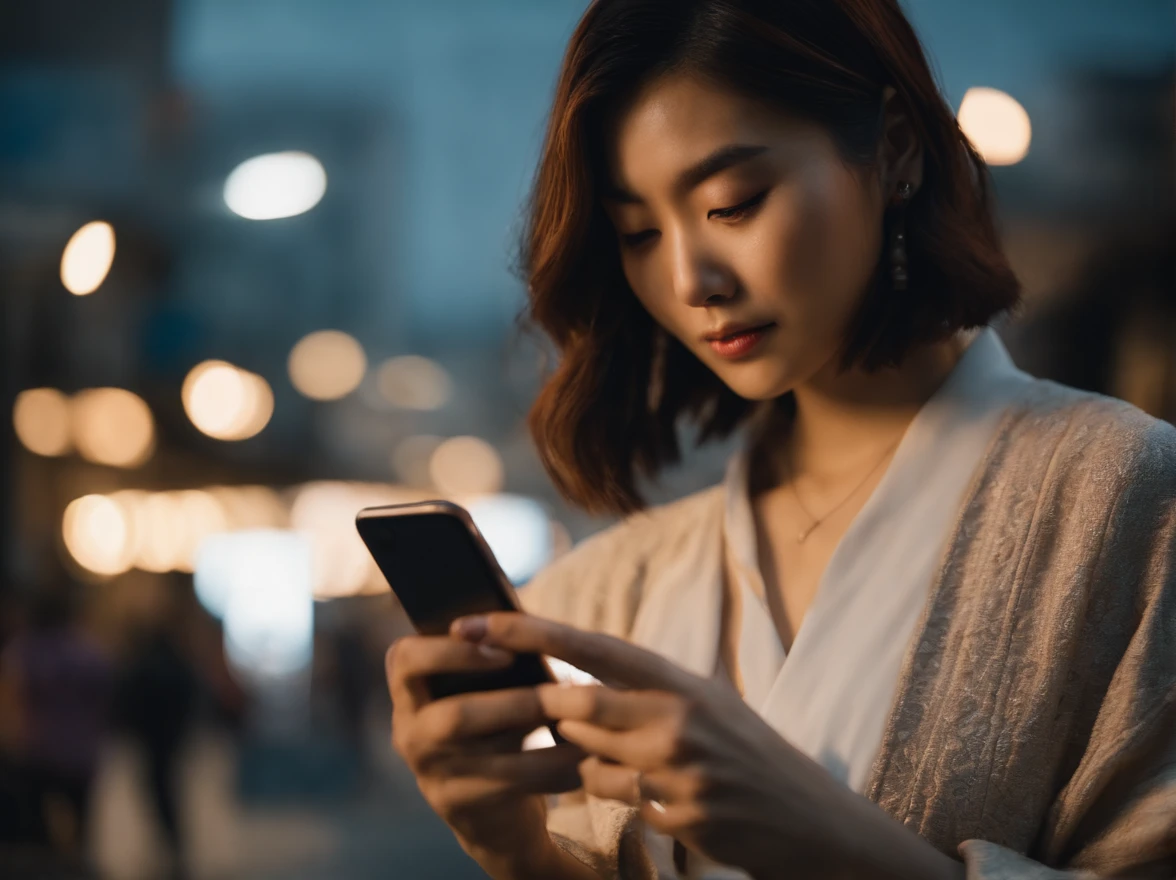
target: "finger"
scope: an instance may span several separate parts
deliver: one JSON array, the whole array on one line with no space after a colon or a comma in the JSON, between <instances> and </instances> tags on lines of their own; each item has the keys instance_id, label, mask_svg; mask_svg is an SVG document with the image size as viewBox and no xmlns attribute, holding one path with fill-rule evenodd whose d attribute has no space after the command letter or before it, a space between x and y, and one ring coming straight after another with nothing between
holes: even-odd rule
<instances>
[{"instance_id":1,"label":"finger","mask_svg":"<svg viewBox=\"0 0 1176 880\"><path fill-rule=\"evenodd\" d=\"M521 751L527 733L515 730L462 741L455 747L454 751L459 751L463 754L475 755L506 754L513 754Z\"/></svg>"},{"instance_id":2,"label":"finger","mask_svg":"<svg viewBox=\"0 0 1176 880\"><path fill-rule=\"evenodd\" d=\"M641 772L630 766L605 761L594 755L586 758L579 766L579 772L586 792L602 798L612 798L635 806L654 800L663 808L690 801L692 788L680 772L669 770ZM655 806L656 812L664 815L664 810Z\"/></svg>"},{"instance_id":3,"label":"finger","mask_svg":"<svg viewBox=\"0 0 1176 880\"><path fill-rule=\"evenodd\" d=\"M444 774L447 778L444 784L448 794L456 800L475 798L478 790L500 794L556 794L581 788L579 766L585 757L583 750L571 745L562 746L510 754L484 755L455 754L434 766L430 772Z\"/></svg>"},{"instance_id":4,"label":"finger","mask_svg":"<svg viewBox=\"0 0 1176 880\"><path fill-rule=\"evenodd\" d=\"M631 805L639 805L643 790L638 788L639 774L634 768L621 764L605 762L595 755L591 755L580 763L579 772L585 792L603 798L615 799Z\"/></svg>"},{"instance_id":5,"label":"finger","mask_svg":"<svg viewBox=\"0 0 1176 880\"><path fill-rule=\"evenodd\" d=\"M680 697L664 691L640 691L618 690L604 686L579 686L551 684L538 686L535 690L545 716L552 720L566 720L586 722L597 727L613 730L625 730L634 729L673 712Z\"/></svg>"},{"instance_id":6,"label":"finger","mask_svg":"<svg viewBox=\"0 0 1176 880\"><path fill-rule=\"evenodd\" d=\"M417 724L434 739L440 741L458 741L484 737L509 731L522 731L520 736L544 724L547 720L535 687L522 687L456 695L431 702L419 711Z\"/></svg>"},{"instance_id":7,"label":"finger","mask_svg":"<svg viewBox=\"0 0 1176 880\"><path fill-rule=\"evenodd\" d=\"M654 723L628 730L610 730L579 721L560 721L556 727L563 738L582 747L586 751L611 761L647 772L681 768L697 757L698 750L669 734Z\"/></svg>"},{"instance_id":8,"label":"finger","mask_svg":"<svg viewBox=\"0 0 1176 880\"><path fill-rule=\"evenodd\" d=\"M500 612L455 620L452 634L519 653L532 652L556 657L602 680L621 683L630 687L686 693L698 684L698 678L665 658L618 638L599 633L587 632L549 620L518 612Z\"/></svg>"},{"instance_id":9,"label":"finger","mask_svg":"<svg viewBox=\"0 0 1176 880\"><path fill-rule=\"evenodd\" d=\"M509 651L495 650L490 646L476 645L446 636L405 636L394 643L386 660L390 682L391 694L394 705L400 700L407 707L415 711L432 700L426 684L427 676L438 673L501 669L514 660Z\"/></svg>"},{"instance_id":10,"label":"finger","mask_svg":"<svg viewBox=\"0 0 1176 880\"><path fill-rule=\"evenodd\" d=\"M387 649L385 653L385 679L390 699L395 699L394 690L394 674L393 670L395 661L396 644L395 640Z\"/></svg>"},{"instance_id":11,"label":"finger","mask_svg":"<svg viewBox=\"0 0 1176 880\"><path fill-rule=\"evenodd\" d=\"M584 749L584 751L604 758L611 762L634 766L620 757L633 751L624 740L633 734L612 731L581 722L571 721L561 721L557 726L559 733L568 741Z\"/></svg>"}]
</instances>

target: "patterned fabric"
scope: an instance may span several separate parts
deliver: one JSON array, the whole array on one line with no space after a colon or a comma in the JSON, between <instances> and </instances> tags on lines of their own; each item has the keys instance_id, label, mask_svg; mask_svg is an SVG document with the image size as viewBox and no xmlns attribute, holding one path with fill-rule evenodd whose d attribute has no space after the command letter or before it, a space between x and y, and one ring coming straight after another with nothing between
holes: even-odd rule
<instances>
[{"instance_id":1,"label":"patterned fabric","mask_svg":"<svg viewBox=\"0 0 1176 880\"><path fill-rule=\"evenodd\" d=\"M1176 430L1119 401L1039 380L1005 417L970 487L901 672L898 691L865 796L942 851L966 862L969 880L1036 880L1040 878L1176 878ZM718 486L640 514L587 540L540 573L519 595L524 607L537 614L629 639L648 605L668 607L666 590L687 589L689 566L717 550L724 495ZM608 878L655 878L657 874L643 848L635 810L585 795L555 798L549 825L556 840Z\"/></svg>"}]
</instances>

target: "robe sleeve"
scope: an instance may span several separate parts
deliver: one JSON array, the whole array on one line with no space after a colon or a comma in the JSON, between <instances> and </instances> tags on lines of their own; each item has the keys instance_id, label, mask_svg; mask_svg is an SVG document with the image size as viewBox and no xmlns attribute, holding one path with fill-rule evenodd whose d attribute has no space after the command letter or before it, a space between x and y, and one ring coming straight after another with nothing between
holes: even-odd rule
<instances>
[{"instance_id":1,"label":"robe sleeve","mask_svg":"<svg viewBox=\"0 0 1176 880\"><path fill-rule=\"evenodd\" d=\"M1054 800L1045 821L1039 849L1043 862L1038 862L993 843L976 839L963 841L957 848L967 867L967 880L1171 880L1176 877L1176 438L1170 426L1158 423L1141 450L1126 459L1130 471L1111 513L1098 563L1102 588L1134 606L1135 630L1131 632L1098 708L1094 725L1076 768Z\"/></svg>"}]
</instances>

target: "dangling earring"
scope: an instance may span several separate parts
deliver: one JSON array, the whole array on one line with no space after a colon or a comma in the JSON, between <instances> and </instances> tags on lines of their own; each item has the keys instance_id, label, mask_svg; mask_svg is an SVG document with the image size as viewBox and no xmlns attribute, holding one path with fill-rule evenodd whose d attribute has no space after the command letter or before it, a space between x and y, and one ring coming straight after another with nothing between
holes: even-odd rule
<instances>
[{"instance_id":1,"label":"dangling earring","mask_svg":"<svg viewBox=\"0 0 1176 880\"><path fill-rule=\"evenodd\" d=\"M668 342L666 331L659 325L655 324L653 329L650 377L647 396L647 408L650 413L656 412L660 404L664 392L666 351Z\"/></svg>"},{"instance_id":2,"label":"dangling earring","mask_svg":"<svg viewBox=\"0 0 1176 880\"><path fill-rule=\"evenodd\" d=\"M902 180L898 185L894 202L895 210L891 228L890 249L892 286L895 291L906 290L908 280L905 222L906 209L913 192L912 183Z\"/></svg>"}]
</instances>

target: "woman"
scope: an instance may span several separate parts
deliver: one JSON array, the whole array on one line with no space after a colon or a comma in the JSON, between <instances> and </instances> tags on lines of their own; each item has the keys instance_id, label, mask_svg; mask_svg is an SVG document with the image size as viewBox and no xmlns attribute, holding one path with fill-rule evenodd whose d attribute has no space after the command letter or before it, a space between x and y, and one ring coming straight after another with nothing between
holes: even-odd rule
<instances>
[{"instance_id":1,"label":"woman","mask_svg":"<svg viewBox=\"0 0 1176 880\"><path fill-rule=\"evenodd\" d=\"M564 495L588 509L632 514L551 565L520 593L528 613L460 620L449 637L403 639L388 653L394 739L429 801L493 878L1003 878L1176 877L1176 431L1123 403L1031 378L1014 367L989 323L1016 304L1019 292L994 233L985 169L938 93L915 35L892 0L597 0L588 9L567 49L535 188L523 254L533 317L552 337L561 355L530 420L545 465ZM745 432L722 485L644 512L637 482L678 457L676 427L689 419L704 439ZM428 699L426 675L502 664L522 650L564 659L606 682ZM519 752L523 732L556 720L569 745Z\"/></svg>"}]
</instances>

